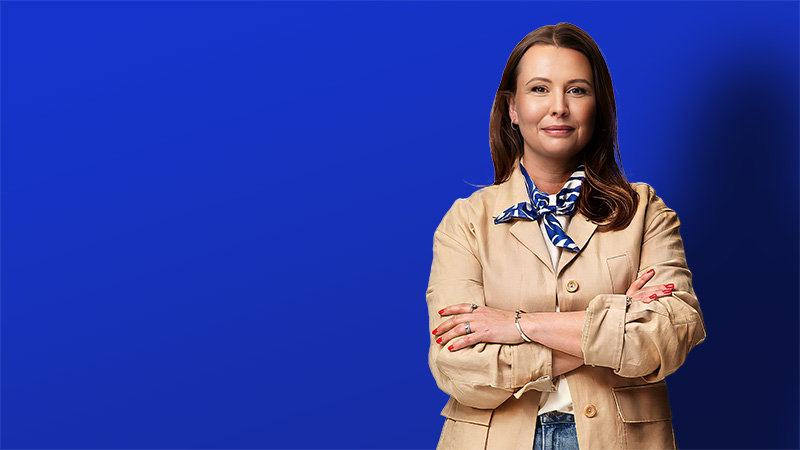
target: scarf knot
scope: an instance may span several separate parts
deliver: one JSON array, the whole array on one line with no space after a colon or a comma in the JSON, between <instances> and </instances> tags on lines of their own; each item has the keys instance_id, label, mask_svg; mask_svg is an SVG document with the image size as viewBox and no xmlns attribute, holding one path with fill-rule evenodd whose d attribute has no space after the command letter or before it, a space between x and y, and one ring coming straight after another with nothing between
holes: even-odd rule
<instances>
[{"instance_id":1,"label":"scarf knot","mask_svg":"<svg viewBox=\"0 0 800 450\"><path fill-rule=\"evenodd\" d=\"M520 168L525 180L529 201L521 202L508 208L499 216L495 218L494 223L498 224L507 222L513 219L532 220L542 216L549 239L554 245L578 253L580 250L573 240L568 236L555 216L560 215L571 215L575 212L582 182L585 177L584 166L579 166L556 195L556 205L550 205L550 196L536 188L524 167L520 163Z\"/></svg>"}]
</instances>

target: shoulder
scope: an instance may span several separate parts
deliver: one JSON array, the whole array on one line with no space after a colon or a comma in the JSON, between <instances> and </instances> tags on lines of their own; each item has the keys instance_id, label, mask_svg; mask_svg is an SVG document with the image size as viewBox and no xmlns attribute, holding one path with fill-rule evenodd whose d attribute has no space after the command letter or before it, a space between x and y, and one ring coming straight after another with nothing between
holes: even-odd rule
<instances>
[{"instance_id":1,"label":"shoulder","mask_svg":"<svg viewBox=\"0 0 800 450\"><path fill-rule=\"evenodd\" d=\"M470 227L489 220L493 220L493 216L497 214L498 196L504 186L502 184L488 186L477 190L468 197L456 199L443 218L437 230L451 232L461 227Z\"/></svg>"},{"instance_id":2,"label":"shoulder","mask_svg":"<svg viewBox=\"0 0 800 450\"><path fill-rule=\"evenodd\" d=\"M638 195L638 204L635 216L641 220L645 229L651 229L658 224L664 225L664 222L671 223L677 226L679 222L677 215L674 210L668 207L662 198L657 195L654 188L646 183L637 182L630 185Z\"/></svg>"}]
</instances>

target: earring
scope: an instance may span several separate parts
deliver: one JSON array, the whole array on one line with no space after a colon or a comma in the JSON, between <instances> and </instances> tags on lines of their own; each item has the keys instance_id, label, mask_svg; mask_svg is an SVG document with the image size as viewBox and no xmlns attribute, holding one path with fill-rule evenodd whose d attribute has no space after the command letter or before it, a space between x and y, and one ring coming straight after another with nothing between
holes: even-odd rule
<instances>
[{"instance_id":1,"label":"earring","mask_svg":"<svg viewBox=\"0 0 800 450\"><path fill-rule=\"evenodd\" d=\"M515 125L513 121L512 121L510 125L511 129L514 131L519 131L519 127L517 125L516 129L515 126L513 125Z\"/></svg>"}]
</instances>

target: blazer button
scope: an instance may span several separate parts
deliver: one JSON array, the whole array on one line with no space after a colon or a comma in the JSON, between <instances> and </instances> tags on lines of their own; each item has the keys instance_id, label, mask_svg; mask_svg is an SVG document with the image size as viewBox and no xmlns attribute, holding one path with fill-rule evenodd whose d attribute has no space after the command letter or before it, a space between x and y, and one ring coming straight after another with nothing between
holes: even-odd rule
<instances>
[{"instance_id":1,"label":"blazer button","mask_svg":"<svg viewBox=\"0 0 800 450\"><path fill-rule=\"evenodd\" d=\"M573 293L577 291L579 287L579 285L576 281L572 280L569 280L566 286L568 292Z\"/></svg>"},{"instance_id":2,"label":"blazer button","mask_svg":"<svg viewBox=\"0 0 800 450\"><path fill-rule=\"evenodd\" d=\"M591 404L590 404L585 407L584 412L586 417L589 418L596 416L597 411L595 406Z\"/></svg>"}]
</instances>

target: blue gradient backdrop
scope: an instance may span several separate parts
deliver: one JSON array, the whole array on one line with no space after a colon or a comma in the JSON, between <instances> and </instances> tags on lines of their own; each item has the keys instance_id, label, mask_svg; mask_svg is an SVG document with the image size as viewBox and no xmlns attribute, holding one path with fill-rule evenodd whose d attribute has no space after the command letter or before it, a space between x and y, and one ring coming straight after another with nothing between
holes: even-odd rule
<instances>
[{"instance_id":1,"label":"blue gradient backdrop","mask_svg":"<svg viewBox=\"0 0 800 450\"><path fill-rule=\"evenodd\" d=\"M708 338L668 380L678 443L683 448L797 448L798 439L798 2L591 2L587 3L331 2L1 2L2 88L2 332L0 446L11 448L433 448L439 436L446 395L438 390L426 364L428 337L425 298L433 231L454 200L493 180L488 140L488 114L506 59L517 42L536 27L566 20L583 28L598 41L612 72L618 106L622 161L630 180L649 182L682 219L687 255L707 322ZM772 428L746 425L766 413Z\"/></svg>"}]
</instances>

